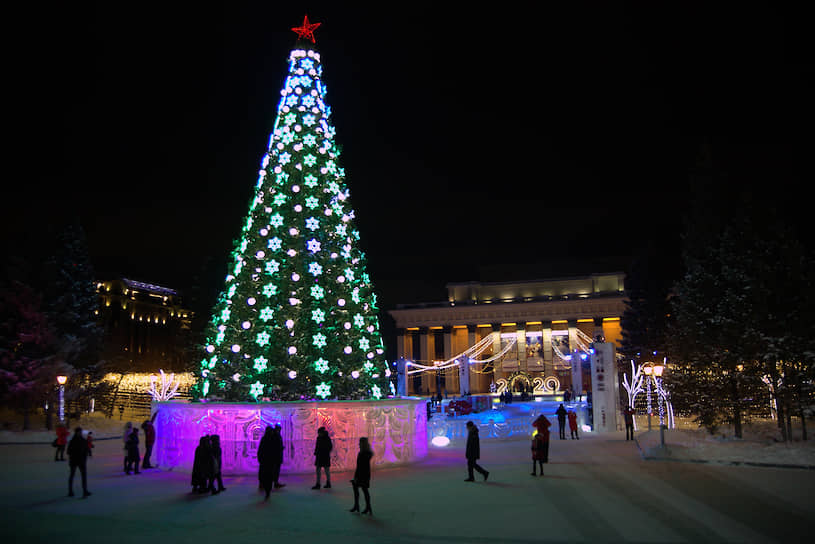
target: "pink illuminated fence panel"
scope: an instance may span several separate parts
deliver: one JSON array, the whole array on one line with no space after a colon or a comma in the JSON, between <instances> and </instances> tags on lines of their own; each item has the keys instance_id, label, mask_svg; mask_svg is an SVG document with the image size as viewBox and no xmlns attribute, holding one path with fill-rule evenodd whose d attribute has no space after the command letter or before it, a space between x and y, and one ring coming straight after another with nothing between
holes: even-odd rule
<instances>
[{"instance_id":1,"label":"pink illuminated fence panel","mask_svg":"<svg viewBox=\"0 0 815 544\"><path fill-rule=\"evenodd\" d=\"M254 474L258 468L256 456L258 444L268 425L281 424L285 448L283 470L290 473L312 472L314 468L313 452L317 429L321 426L326 427L333 441L332 470L352 470L355 465L359 437L368 437L375 453L373 463L378 466L399 465L422 459L427 455L427 424L425 402L417 399L391 399L376 401L338 401L250 404L220 403L154 402L152 408L157 414L156 421L157 438L154 449L159 466L187 471L192 469L194 451L202 435L218 434L221 439L223 474Z\"/></svg>"}]
</instances>

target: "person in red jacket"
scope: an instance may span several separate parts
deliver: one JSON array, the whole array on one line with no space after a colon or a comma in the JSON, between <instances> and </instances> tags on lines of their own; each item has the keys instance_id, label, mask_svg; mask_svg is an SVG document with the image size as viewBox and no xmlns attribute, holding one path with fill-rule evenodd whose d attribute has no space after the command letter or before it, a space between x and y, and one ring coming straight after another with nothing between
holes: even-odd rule
<instances>
[{"instance_id":1,"label":"person in red jacket","mask_svg":"<svg viewBox=\"0 0 815 544\"><path fill-rule=\"evenodd\" d=\"M548 462L549 438L549 427L552 425L544 415L540 415L532 424L537 428L537 432L533 438L532 446L533 471L530 475L537 476L537 467L540 466L540 476L544 476L543 464Z\"/></svg>"},{"instance_id":2,"label":"person in red jacket","mask_svg":"<svg viewBox=\"0 0 815 544\"><path fill-rule=\"evenodd\" d=\"M55 444L56 448L55 457L54 461L65 461L65 450L69 436L69 432L63 423L59 423L56 428L56 437Z\"/></svg>"},{"instance_id":3,"label":"person in red jacket","mask_svg":"<svg viewBox=\"0 0 815 544\"><path fill-rule=\"evenodd\" d=\"M86 438L87 442L88 450L88 457L92 456L93 442L92 432L90 431L89 431Z\"/></svg>"},{"instance_id":4,"label":"person in red jacket","mask_svg":"<svg viewBox=\"0 0 815 544\"><path fill-rule=\"evenodd\" d=\"M577 415L573 410L569 410L567 414L570 431L571 435L571 439L579 439L578 432Z\"/></svg>"}]
</instances>

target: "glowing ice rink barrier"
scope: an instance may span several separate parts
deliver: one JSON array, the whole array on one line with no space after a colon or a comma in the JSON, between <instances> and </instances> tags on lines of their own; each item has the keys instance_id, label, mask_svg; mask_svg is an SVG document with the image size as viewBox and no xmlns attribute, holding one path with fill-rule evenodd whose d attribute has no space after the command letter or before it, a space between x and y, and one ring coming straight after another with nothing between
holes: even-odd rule
<instances>
[{"instance_id":1,"label":"glowing ice rink barrier","mask_svg":"<svg viewBox=\"0 0 815 544\"><path fill-rule=\"evenodd\" d=\"M314 469L314 447L317 429L322 426L326 427L333 442L331 468L338 471L354 469L360 436L368 437L374 452L373 465L380 466L405 464L424 458L428 450L426 408L424 399L402 398L376 401L337 401L261 403L224 403L152 402L153 412L159 411L155 423L157 436L154 450L158 466L190 472L192 468L195 449L202 435L219 434L222 450L222 470L225 475L256 474L258 469L256 454L260 439L268 425L281 424L285 449L282 470L289 473L312 473Z\"/></svg>"}]
</instances>

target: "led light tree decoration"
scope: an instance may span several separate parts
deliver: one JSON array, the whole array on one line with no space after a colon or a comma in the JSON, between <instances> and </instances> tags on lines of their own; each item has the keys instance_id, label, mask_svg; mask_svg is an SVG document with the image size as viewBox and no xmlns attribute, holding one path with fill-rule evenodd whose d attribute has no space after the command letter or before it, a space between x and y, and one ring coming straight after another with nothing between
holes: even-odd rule
<instances>
[{"instance_id":1,"label":"led light tree decoration","mask_svg":"<svg viewBox=\"0 0 815 544\"><path fill-rule=\"evenodd\" d=\"M177 380L174 373L168 377L160 368L160 384L157 388L156 382L157 380L154 375L150 375L150 386L149 391L154 401L167 401L178 395L177 391L181 382Z\"/></svg>"},{"instance_id":2,"label":"led light tree decoration","mask_svg":"<svg viewBox=\"0 0 815 544\"><path fill-rule=\"evenodd\" d=\"M283 86L267 151L263 156L253 199L233 253L225 286L215 306L208 330L198 381L192 392L194 397L235 401L254 401L267 397L284 400L380 398L390 391L373 285L367 272L365 256L358 246L360 237L341 165L323 80L320 55L312 45L314 30L319 24L306 21L294 30L301 39L290 54L288 75Z\"/></svg>"},{"instance_id":3,"label":"led light tree decoration","mask_svg":"<svg viewBox=\"0 0 815 544\"><path fill-rule=\"evenodd\" d=\"M629 382L627 374L623 373L623 386L627 392L628 396L628 406L634 408L636 396L643 391L643 386L642 388L644 377L642 371L642 366L637 367L632 359L631 364L631 381ZM636 418L634 418L634 429L637 430Z\"/></svg>"}]
</instances>

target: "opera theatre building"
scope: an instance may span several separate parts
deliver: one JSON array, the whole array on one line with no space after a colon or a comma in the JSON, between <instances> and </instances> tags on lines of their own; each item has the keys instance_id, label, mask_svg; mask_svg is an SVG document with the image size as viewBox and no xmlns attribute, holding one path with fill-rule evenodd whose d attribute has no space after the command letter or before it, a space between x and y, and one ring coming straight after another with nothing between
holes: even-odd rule
<instances>
[{"instance_id":1,"label":"opera theatre building","mask_svg":"<svg viewBox=\"0 0 815 544\"><path fill-rule=\"evenodd\" d=\"M511 283L449 283L447 302L406 305L399 305L389 312L396 322L397 356L405 369L406 394L417 395L445 392L450 395L488 393L508 389L514 392L558 393L571 389L575 395L582 393L590 381L589 357L594 342L610 342L618 347L621 338L620 319L624 310L624 274L619 272Z\"/></svg>"}]
</instances>

